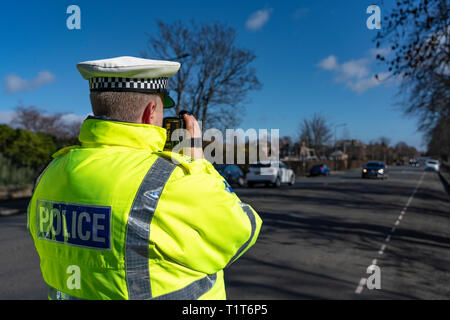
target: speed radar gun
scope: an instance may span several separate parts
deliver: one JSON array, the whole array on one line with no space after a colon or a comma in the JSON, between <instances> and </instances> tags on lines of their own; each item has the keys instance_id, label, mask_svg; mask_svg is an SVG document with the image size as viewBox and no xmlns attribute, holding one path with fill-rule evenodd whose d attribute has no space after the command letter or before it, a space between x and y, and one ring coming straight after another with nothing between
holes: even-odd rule
<instances>
[{"instance_id":1,"label":"speed radar gun","mask_svg":"<svg viewBox=\"0 0 450 320\"><path fill-rule=\"evenodd\" d=\"M174 150L176 146L180 144L186 137L186 124L183 117L184 114L188 114L188 112L184 110L179 112L178 117L165 117L163 120L163 126L166 130L167 134L166 142L164 148L165 151L170 151Z\"/></svg>"}]
</instances>

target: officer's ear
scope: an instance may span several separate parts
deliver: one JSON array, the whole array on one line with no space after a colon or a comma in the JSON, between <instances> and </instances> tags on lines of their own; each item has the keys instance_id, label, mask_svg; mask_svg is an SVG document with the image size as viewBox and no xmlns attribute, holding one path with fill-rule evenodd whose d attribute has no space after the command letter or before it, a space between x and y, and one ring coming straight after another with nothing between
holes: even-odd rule
<instances>
[{"instance_id":1,"label":"officer's ear","mask_svg":"<svg viewBox=\"0 0 450 320\"><path fill-rule=\"evenodd\" d=\"M148 105L145 108L142 117L141 122L144 124L154 124L155 120L154 118L156 109L156 104L154 101L150 101Z\"/></svg>"}]
</instances>

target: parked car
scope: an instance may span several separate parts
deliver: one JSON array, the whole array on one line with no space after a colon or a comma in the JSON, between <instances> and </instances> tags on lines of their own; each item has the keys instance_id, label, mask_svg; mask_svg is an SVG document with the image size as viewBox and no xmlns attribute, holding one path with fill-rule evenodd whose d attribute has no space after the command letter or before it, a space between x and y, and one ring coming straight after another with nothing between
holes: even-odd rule
<instances>
[{"instance_id":1,"label":"parked car","mask_svg":"<svg viewBox=\"0 0 450 320\"><path fill-rule=\"evenodd\" d=\"M387 165L383 164L385 163L381 161L370 161L363 167L361 175L361 178L376 178L387 179L388 177L388 170Z\"/></svg>"},{"instance_id":2,"label":"parked car","mask_svg":"<svg viewBox=\"0 0 450 320\"><path fill-rule=\"evenodd\" d=\"M275 187L279 187L283 183L287 183L292 186L295 182L295 174L293 170L288 168L283 162L279 161L265 161L250 165L249 171L246 176L248 186L251 187L258 183L263 183L266 185L271 185Z\"/></svg>"},{"instance_id":3,"label":"parked car","mask_svg":"<svg viewBox=\"0 0 450 320\"><path fill-rule=\"evenodd\" d=\"M319 164L321 165L317 165L311 168L309 173L311 177L312 176L316 176L320 175L329 176L331 171L329 167L328 166L324 164Z\"/></svg>"},{"instance_id":4,"label":"parked car","mask_svg":"<svg viewBox=\"0 0 450 320\"><path fill-rule=\"evenodd\" d=\"M241 187L245 185L245 177L242 171L237 165L231 164L223 164L219 165L215 165L216 170L218 171L221 176L225 178L226 181L231 185L237 185L241 186Z\"/></svg>"},{"instance_id":5,"label":"parked car","mask_svg":"<svg viewBox=\"0 0 450 320\"><path fill-rule=\"evenodd\" d=\"M440 164L438 160L431 159L427 159L425 162L425 167L423 168L427 171L434 171L439 172L440 168Z\"/></svg>"},{"instance_id":6,"label":"parked car","mask_svg":"<svg viewBox=\"0 0 450 320\"><path fill-rule=\"evenodd\" d=\"M420 166L420 162L416 159L411 159L410 158L409 163L412 167L418 167Z\"/></svg>"}]
</instances>

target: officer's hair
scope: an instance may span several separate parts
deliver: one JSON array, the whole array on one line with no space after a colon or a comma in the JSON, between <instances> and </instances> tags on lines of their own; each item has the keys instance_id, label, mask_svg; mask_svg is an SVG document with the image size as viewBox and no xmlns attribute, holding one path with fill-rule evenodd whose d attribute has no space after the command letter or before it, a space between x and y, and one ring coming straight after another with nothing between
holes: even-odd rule
<instances>
[{"instance_id":1,"label":"officer's hair","mask_svg":"<svg viewBox=\"0 0 450 320\"><path fill-rule=\"evenodd\" d=\"M90 92L90 98L93 112L95 116L104 116L110 118L127 122L139 123L145 108L151 101L157 102L158 95L133 92Z\"/></svg>"}]
</instances>

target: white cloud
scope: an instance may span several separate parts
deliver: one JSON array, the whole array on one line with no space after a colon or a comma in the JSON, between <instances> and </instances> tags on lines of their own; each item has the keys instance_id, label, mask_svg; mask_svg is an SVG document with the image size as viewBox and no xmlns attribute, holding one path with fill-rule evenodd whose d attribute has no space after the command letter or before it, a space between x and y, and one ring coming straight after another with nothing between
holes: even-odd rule
<instances>
[{"instance_id":1,"label":"white cloud","mask_svg":"<svg viewBox=\"0 0 450 320\"><path fill-rule=\"evenodd\" d=\"M69 114L65 114L61 117L61 121L67 124L73 123L76 122L82 122L86 119L89 114L83 115L79 115L72 113L67 113Z\"/></svg>"},{"instance_id":2,"label":"white cloud","mask_svg":"<svg viewBox=\"0 0 450 320\"><path fill-rule=\"evenodd\" d=\"M26 80L16 75L12 74L5 77L5 81L6 83L5 87L5 91L9 93L13 93L21 91L25 91L28 85Z\"/></svg>"},{"instance_id":3,"label":"white cloud","mask_svg":"<svg viewBox=\"0 0 450 320\"><path fill-rule=\"evenodd\" d=\"M359 79L353 81L351 80L346 83L347 85L351 90L360 94L373 87L379 86L381 84L386 81L386 79L390 76L390 72L385 72L387 73L378 73L378 80L373 74L371 77Z\"/></svg>"},{"instance_id":4,"label":"white cloud","mask_svg":"<svg viewBox=\"0 0 450 320\"><path fill-rule=\"evenodd\" d=\"M330 56L322 60L318 63L318 66L325 70L335 70L338 68L338 64L337 59L334 55L330 55Z\"/></svg>"},{"instance_id":5,"label":"white cloud","mask_svg":"<svg viewBox=\"0 0 450 320\"><path fill-rule=\"evenodd\" d=\"M0 124L9 124L14 116L16 114L12 111L0 111Z\"/></svg>"},{"instance_id":6,"label":"white cloud","mask_svg":"<svg viewBox=\"0 0 450 320\"><path fill-rule=\"evenodd\" d=\"M55 80L55 76L51 73L48 71L41 71L40 73L39 71L38 77L34 79L30 82L31 87L33 88L41 86L45 84L53 82Z\"/></svg>"},{"instance_id":7,"label":"white cloud","mask_svg":"<svg viewBox=\"0 0 450 320\"><path fill-rule=\"evenodd\" d=\"M250 16L246 22L246 28L252 31L257 31L261 29L268 21L270 18L271 13L272 15L273 9L271 8L269 9L262 9L255 12Z\"/></svg>"},{"instance_id":8,"label":"white cloud","mask_svg":"<svg viewBox=\"0 0 450 320\"><path fill-rule=\"evenodd\" d=\"M366 59L360 59L358 60L351 60L346 62L339 66L340 76L339 80L344 81L352 78L356 78L360 79L367 76L369 74L369 70L367 66L367 65L369 61Z\"/></svg>"},{"instance_id":9,"label":"white cloud","mask_svg":"<svg viewBox=\"0 0 450 320\"><path fill-rule=\"evenodd\" d=\"M390 72L378 73L378 78L375 77L375 73L370 71L370 64L374 62L377 54L385 55L389 54L389 49L384 48L374 49L370 50L368 58L364 58L346 61L340 65L336 56L332 55L320 61L317 65L324 70L333 72L335 76L334 80L341 83L345 83L349 89L360 94L371 88L375 87L387 82L387 80L391 74Z\"/></svg>"},{"instance_id":10,"label":"white cloud","mask_svg":"<svg viewBox=\"0 0 450 320\"><path fill-rule=\"evenodd\" d=\"M40 72L37 77L28 81L17 75L13 74L7 75L5 78L5 85L4 90L8 93L12 93L23 92L35 89L44 85L52 82L55 80L55 76L50 72L45 70Z\"/></svg>"}]
</instances>

